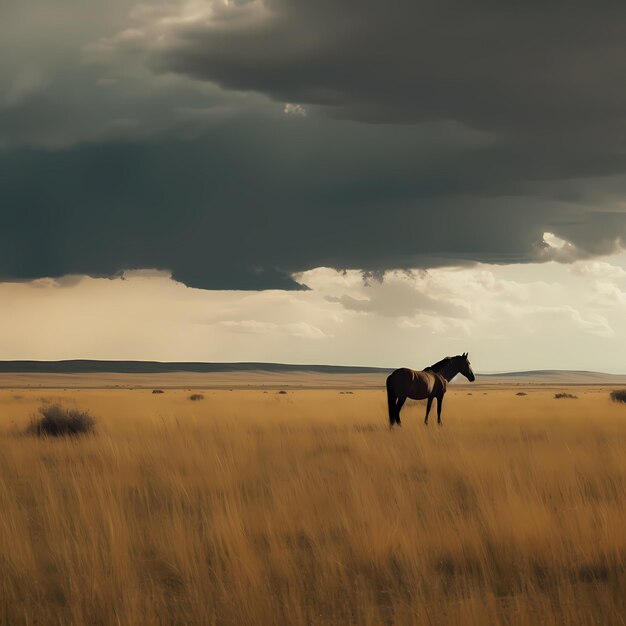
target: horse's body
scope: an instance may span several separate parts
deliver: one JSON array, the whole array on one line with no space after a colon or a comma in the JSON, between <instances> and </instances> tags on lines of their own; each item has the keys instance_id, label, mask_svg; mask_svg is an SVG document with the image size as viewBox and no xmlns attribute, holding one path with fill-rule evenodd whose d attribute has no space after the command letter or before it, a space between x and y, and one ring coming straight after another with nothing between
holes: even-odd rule
<instances>
[{"instance_id":1,"label":"horse's body","mask_svg":"<svg viewBox=\"0 0 626 626\"><path fill-rule=\"evenodd\" d=\"M419 400L427 398L427 408L424 422L428 425L428 417L432 404L433 399L437 398L437 405L438 423L441 424L441 412L444 395L447 389L447 383L460 372L471 382L475 379L466 353L453 357L447 357L422 371L417 371L406 368L397 369L389 375L386 382L388 401L390 428L395 424L401 425L400 411L407 398Z\"/></svg>"}]
</instances>

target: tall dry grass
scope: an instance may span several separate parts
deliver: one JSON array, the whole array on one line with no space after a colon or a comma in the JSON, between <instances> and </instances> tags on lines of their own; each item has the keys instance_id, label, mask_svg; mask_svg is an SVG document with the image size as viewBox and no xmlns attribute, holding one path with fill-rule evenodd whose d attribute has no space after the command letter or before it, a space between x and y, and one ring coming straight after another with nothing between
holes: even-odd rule
<instances>
[{"instance_id":1,"label":"tall dry grass","mask_svg":"<svg viewBox=\"0 0 626 626\"><path fill-rule=\"evenodd\" d=\"M530 391L522 403L512 390L449 393L444 410L444 428L422 426L422 406L407 407L402 430L387 431L384 392L291 392L285 395L257 392L205 392L204 403L190 403L183 391L153 396L149 390L57 392L48 401L89 410L98 418L98 436L82 439L42 440L20 434L40 401L41 391L0 392L0 624L231 624L235 625L308 624L624 624L626 611L626 409L608 400L608 394L577 391L578 403L553 401L553 392Z\"/></svg>"}]
</instances>

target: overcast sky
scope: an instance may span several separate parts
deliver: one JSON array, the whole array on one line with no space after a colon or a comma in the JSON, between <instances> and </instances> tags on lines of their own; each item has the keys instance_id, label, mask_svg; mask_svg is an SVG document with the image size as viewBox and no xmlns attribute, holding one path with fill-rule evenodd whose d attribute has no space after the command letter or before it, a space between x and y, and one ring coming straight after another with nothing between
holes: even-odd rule
<instances>
[{"instance_id":1,"label":"overcast sky","mask_svg":"<svg viewBox=\"0 0 626 626\"><path fill-rule=\"evenodd\" d=\"M313 362L422 367L445 355L469 351L477 372L555 367L625 372L626 255L622 252L626 233L626 82L622 79L626 46L626 6L619 2L569 3L415 0L151 0L4 0L0 12L0 358L91 358Z\"/></svg>"}]
</instances>

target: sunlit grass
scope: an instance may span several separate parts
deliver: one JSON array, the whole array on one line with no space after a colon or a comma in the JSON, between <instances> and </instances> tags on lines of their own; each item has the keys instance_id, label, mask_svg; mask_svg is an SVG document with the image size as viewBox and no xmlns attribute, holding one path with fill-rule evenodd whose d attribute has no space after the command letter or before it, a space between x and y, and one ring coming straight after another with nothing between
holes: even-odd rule
<instances>
[{"instance_id":1,"label":"sunlit grass","mask_svg":"<svg viewBox=\"0 0 626 626\"><path fill-rule=\"evenodd\" d=\"M90 411L98 420L97 436L80 439L37 439L20 435L45 392L0 391L0 624L408 624L623 624L626 611L626 408L609 400L608 391L577 390L578 403L557 402L552 392L531 390L522 402L512 389L497 391L474 389L449 393L444 406L444 429L421 424L423 406L406 406L403 428L388 432L384 392L292 392L288 394L204 391L205 402L188 402L188 392L170 390L154 397L150 390L50 392L45 400Z\"/></svg>"}]
</instances>

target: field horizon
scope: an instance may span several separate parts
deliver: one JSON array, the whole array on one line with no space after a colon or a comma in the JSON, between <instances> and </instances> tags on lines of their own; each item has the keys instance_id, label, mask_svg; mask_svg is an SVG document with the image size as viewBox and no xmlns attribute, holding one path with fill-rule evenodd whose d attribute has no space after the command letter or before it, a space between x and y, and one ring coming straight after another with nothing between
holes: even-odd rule
<instances>
[{"instance_id":1,"label":"field horizon","mask_svg":"<svg viewBox=\"0 0 626 626\"><path fill-rule=\"evenodd\" d=\"M173 388L252 389L275 389L283 387L295 389L383 389L386 377L394 368L351 366L249 362L179 362L74 359L55 361L38 361L28 360L0 361L0 388L38 387L43 388L102 388L167 386ZM536 370L493 373L476 373L476 382L472 385L542 385L546 386L579 385L626 385L626 375L584 370L540 369ZM453 382L453 386L470 384L459 374Z\"/></svg>"}]
</instances>

